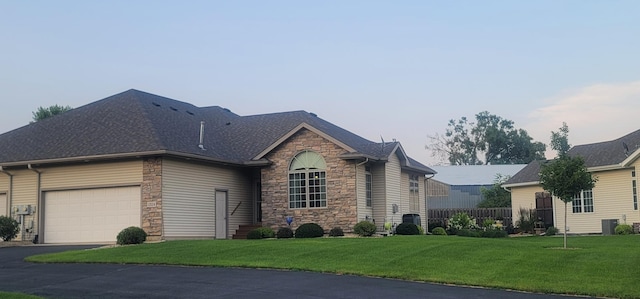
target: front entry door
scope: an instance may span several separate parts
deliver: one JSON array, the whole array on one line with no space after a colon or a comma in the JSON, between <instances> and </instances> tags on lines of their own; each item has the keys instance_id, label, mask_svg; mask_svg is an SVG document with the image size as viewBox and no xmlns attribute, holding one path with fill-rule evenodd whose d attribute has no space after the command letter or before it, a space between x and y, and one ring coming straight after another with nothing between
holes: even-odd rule
<instances>
[{"instance_id":1,"label":"front entry door","mask_svg":"<svg viewBox=\"0 0 640 299\"><path fill-rule=\"evenodd\" d=\"M545 229L551 226L554 226L553 219L553 214L552 197L550 193L546 192L536 192L535 196L536 198L536 215L539 221L544 222Z\"/></svg>"},{"instance_id":2,"label":"front entry door","mask_svg":"<svg viewBox=\"0 0 640 299\"><path fill-rule=\"evenodd\" d=\"M216 225L215 229L216 233L215 238L218 239L226 239L227 237L227 191L216 191L215 196L216 207L215 205L216 220L215 221Z\"/></svg>"}]
</instances>

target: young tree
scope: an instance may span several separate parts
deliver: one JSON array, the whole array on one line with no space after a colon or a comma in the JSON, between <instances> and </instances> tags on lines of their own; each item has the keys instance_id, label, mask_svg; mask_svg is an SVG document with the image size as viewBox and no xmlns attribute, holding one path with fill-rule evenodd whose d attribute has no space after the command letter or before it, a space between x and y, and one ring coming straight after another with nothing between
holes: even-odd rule
<instances>
[{"instance_id":1,"label":"young tree","mask_svg":"<svg viewBox=\"0 0 640 299\"><path fill-rule=\"evenodd\" d=\"M567 204L573 201L574 197L583 190L593 189L596 181L587 170L586 166L582 157L571 157L565 154L553 160L541 165L541 169L539 174L540 178L540 182L544 190L561 199L565 203L564 220L565 224L564 231L564 248L567 249Z\"/></svg>"},{"instance_id":2,"label":"young tree","mask_svg":"<svg viewBox=\"0 0 640 299\"><path fill-rule=\"evenodd\" d=\"M505 190L501 185L508 180L511 176L504 176L500 174L497 174L492 187L490 188L481 187L481 192L484 198L478 205L478 208L484 208L507 207L511 207L511 193Z\"/></svg>"},{"instance_id":3,"label":"young tree","mask_svg":"<svg viewBox=\"0 0 640 299\"><path fill-rule=\"evenodd\" d=\"M43 107L42 106L38 107L36 111L32 112L33 116L33 121L36 122L50 117L56 115L63 113L67 111L72 110L72 107L68 106L60 106L56 104L47 108Z\"/></svg>"},{"instance_id":4,"label":"young tree","mask_svg":"<svg viewBox=\"0 0 640 299\"><path fill-rule=\"evenodd\" d=\"M475 122L471 122L465 117L456 120L450 120L444 135L428 136L430 143L425 148L432 150L432 155L438 157L443 161L447 160L452 165L506 164L524 164L539 159L544 159L545 144L538 142L534 142L525 130L515 128L513 121L491 114L486 110L475 115Z\"/></svg>"},{"instance_id":5,"label":"young tree","mask_svg":"<svg viewBox=\"0 0 640 299\"><path fill-rule=\"evenodd\" d=\"M550 144L551 148L557 152L559 156L566 155L569 150L571 146L568 142L568 137L569 129L565 121L562 125L558 132L551 131L551 142Z\"/></svg>"}]
</instances>

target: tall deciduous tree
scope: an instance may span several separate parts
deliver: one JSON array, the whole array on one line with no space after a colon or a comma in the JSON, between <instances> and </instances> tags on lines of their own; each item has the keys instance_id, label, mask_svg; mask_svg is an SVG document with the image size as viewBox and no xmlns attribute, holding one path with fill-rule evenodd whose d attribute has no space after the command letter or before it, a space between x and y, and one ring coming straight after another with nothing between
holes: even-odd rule
<instances>
[{"instance_id":1,"label":"tall deciduous tree","mask_svg":"<svg viewBox=\"0 0 640 299\"><path fill-rule=\"evenodd\" d=\"M38 107L36 111L32 112L33 116L33 121L36 122L50 117L56 115L63 113L67 111L72 110L72 107L68 106L61 106L56 104L56 105L51 106L46 108L42 106Z\"/></svg>"},{"instance_id":2,"label":"tall deciduous tree","mask_svg":"<svg viewBox=\"0 0 640 299\"><path fill-rule=\"evenodd\" d=\"M571 146L568 141L568 137L569 129L566 123L567 122L563 122L562 127L560 127L558 132L551 131L551 142L550 144L551 148L557 152L558 156L566 155Z\"/></svg>"},{"instance_id":3,"label":"tall deciduous tree","mask_svg":"<svg viewBox=\"0 0 640 299\"><path fill-rule=\"evenodd\" d=\"M540 172L540 182L544 190L559 198L563 201L565 206L564 217L565 226L563 230L564 234L564 248L567 248L567 207L568 203L573 201L576 195L583 190L593 189L596 181L587 170L585 163L582 157L571 157L565 154L551 161L542 164Z\"/></svg>"},{"instance_id":4,"label":"tall deciduous tree","mask_svg":"<svg viewBox=\"0 0 640 299\"><path fill-rule=\"evenodd\" d=\"M478 205L478 208L486 208L507 207L511 207L511 193L505 190L501 185L507 181L511 177L498 174L497 174L492 187L488 188L482 187L480 190L484 198Z\"/></svg>"},{"instance_id":5,"label":"tall deciduous tree","mask_svg":"<svg viewBox=\"0 0 640 299\"><path fill-rule=\"evenodd\" d=\"M526 130L515 128L513 121L491 114L486 110L475 115L475 122L471 122L465 116L457 120L450 120L444 135L438 135L428 136L430 143L426 147L432 151L432 155L443 161L447 161L452 165L508 164L524 164L539 159L544 159L545 144L533 141Z\"/></svg>"}]
</instances>

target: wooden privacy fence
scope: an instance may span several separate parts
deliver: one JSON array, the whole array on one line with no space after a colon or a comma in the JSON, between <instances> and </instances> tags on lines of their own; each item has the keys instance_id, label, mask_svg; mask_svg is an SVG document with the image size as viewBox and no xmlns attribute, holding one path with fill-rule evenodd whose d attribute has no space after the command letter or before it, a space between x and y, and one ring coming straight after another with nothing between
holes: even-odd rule
<instances>
[{"instance_id":1,"label":"wooden privacy fence","mask_svg":"<svg viewBox=\"0 0 640 299\"><path fill-rule=\"evenodd\" d=\"M512 217L512 208L458 208L454 209L428 209L428 222L440 222L445 225L447 224L449 218L458 213L466 213L477 220L477 225L482 225L484 220L490 218L494 220L501 219L503 220L503 225L506 227L513 224Z\"/></svg>"}]
</instances>

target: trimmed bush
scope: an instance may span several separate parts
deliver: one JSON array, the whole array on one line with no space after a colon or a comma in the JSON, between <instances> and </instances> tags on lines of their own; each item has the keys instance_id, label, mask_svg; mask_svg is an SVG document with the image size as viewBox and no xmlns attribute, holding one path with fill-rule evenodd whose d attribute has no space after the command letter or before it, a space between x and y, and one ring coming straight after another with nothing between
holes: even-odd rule
<instances>
[{"instance_id":1,"label":"trimmed bush","mask_svg":"<svg viewBox=\"0 0 640 299\"><path fill-rule=\"evenodd\" d=\"M546 236L552 236L558 234L558 232L559 232L557 228L553 226L548 227L545 233Z\"/></svg>"},{"instance_id":2,"label":"trimmed bush","mask_svg":"<svg viewBox=\"0 0 640 299\"><path fill-rule=\"evenodd\" d=\"M335 227L330 230L329 235L331 237L335 237L344 236L344 234L343 230L339 227Z\"/></svg>"},{"instance_id":3,"label":"trimmed bush","mask_svg":"<svg viewBox=\"0 0 640 299\"><path fill-rule=\"evenodd\" d=\"M508 234L506 231L497 229L490 229L488 230L479 232L480 237L485 238L503 238L508 236Z\"/></svg>"},{"instance_id":4,"label":"trimmed bush","mask_svg":"<svg viewBox=\"0 0 640 299\"><path fill-rule=\"evenodd\" d=\"M447 234L446 230L442 227L436 227L432 229L432 234L435 235L447 235Z\"/></svg>"},{"instance_id":5,"label":"trimmed bush","mask_svg":"<svg viewBox=\"0 0 640 299\"><path fill-rule=\"evenodd\" d=\"M294 236L294 234L290 227L282 227L278 229L276 236L278 239L293 238Z\"/></svg>"},{"instance_id":6,"label":"trimmed bush","mask_svg":"<svg viewBox=\"0 0 640 299\"><path fill-rule=\"evenodd\" d=\"M372 236L376 231L377 230L375 225L371 222L367 221L359 221L354 227L354 233L358 234L359 236L366 237Z\"/></svg>"},{"instance_id":7,"label":"trimmed bush","mask_svg":"<svg viewBox=\"0 0 640 299\"><path fill-rule=\"evenodd\" d=\"M475 230L465 229L461 229L456 232L456 235L466 237L480 237L480 233L479 232Z\"/></svg>"},{"instance_id":8,"label":"trimmed bush","mask_svg":"<svg viewBox=\"0 0 640 299\"><path fill-rule=\"evenodd\" d=\"M620 224L615 227L615 233L619 235L626 235L633 234L633 229L630 225L626 224Z\"/></svg>"},{"instance_id":9,"label":"trimmed bush","mask_svg":"<svg viewBox=\"0 0 640 299\"><path fill-rule=\"evenodd\" d=\"M440 227L444 228L445 226L444 222L439 220L429 220L428 225L427 231L428 229L428 231L433 233L433 229Z\"/></svg>"},{"instance_id":10,"label":"trimmed bush","mask_svg":"<svg viewBox=\"0 0 640 299\"><path fill-rule=\"evenodd\" d=\"M421 226L417 226L417 227L419 231L419 235L424 235L425 233L424 228Z\"/></svg>"},{"instance_id":11,"label":"trimmed bush","mask_svg":"<svg viewBox=\"0 0 640 299\"><path fill-rule=\"evenodd\" d=\"M143 243L146 239L147 235L143 229L139 227L132 226L122 230L117 236L117 244L122 245L139 244Z\"/></svg>"},{"instance_id":12,"label":"trimmed bush","mask_svg":"<svg viewBox=\"0 0 640 299\"><path fill-rule=\"evenodd\" d=\"M324 233L324 232L323 228L319 225L315 223L306 223L301 225L296 229L295 234L295 238L312 238L323 237Z\"/></svg>"},{"instance_id":13,"label":"trimmed bush","mask_svg":"<svg viewBox=\"0 0 640 299\"><path fill-rule=\"evenodd\" d=\"M4 216L0 216L0 238L4 241L10 241L14 239L17 235L19 231L19 224L17 221L12 218Z\"/></svg>"},{"instance_id":14,"label":"trimmed bush","mask_svg":"<svg viewBox=\"0 0 640 299\"><path fill-rule=\"evenodd\" d=\"M261 227L254 230L258 230L261 234L263 239L264 238L274 238L275 236L275 232L269 227Z\"/></svg>"},{"instance_id":15,"label":"trimmed bush","mask_svg":"<svg viewBox=\"0 0 640 299\"><path fill-rule=\"evenodd\" d=\"M259 229L256 229L249 231L247 235L247 239L254 239L252 240L259 239L263 239L263 236L262 231L259 230Z\"/></svg>"},{"instance_id":16,"label":"trimmed bush","mask_svg":"<svg viewBox=\"0 0 640 299\"><path fill-rule=\"evenodd\" d=\"M411 223L400 223L396 228L396 234L401 235L417 235L419 234L419 230L417 226L415 224Z\"/></svg>"}]
</instances>

